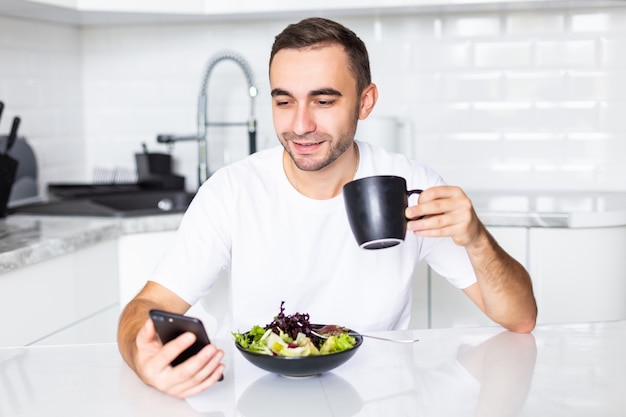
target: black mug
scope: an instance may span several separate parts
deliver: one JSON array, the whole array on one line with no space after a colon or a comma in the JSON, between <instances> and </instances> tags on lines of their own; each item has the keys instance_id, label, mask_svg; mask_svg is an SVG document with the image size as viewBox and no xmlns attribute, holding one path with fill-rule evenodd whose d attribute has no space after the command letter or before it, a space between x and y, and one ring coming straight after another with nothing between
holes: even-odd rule
<instances>
[{"instance_id":1,"label":"black mug","mask_svg":"<svg viewBox=\"0 0 626 417\"><path fill-rule=\"evenodd\" d=\"M423 191L418 189L407 191L407 184L405 179L401 177L388 175L366 177L347 183L343 188L343 195L346 210L351 229L360 247L366 249L381 249L396 246L404 240L406 234L407 222L405 211L408 206L408 197L413 194L418 194Z\"/></svg>"}]
</instances>

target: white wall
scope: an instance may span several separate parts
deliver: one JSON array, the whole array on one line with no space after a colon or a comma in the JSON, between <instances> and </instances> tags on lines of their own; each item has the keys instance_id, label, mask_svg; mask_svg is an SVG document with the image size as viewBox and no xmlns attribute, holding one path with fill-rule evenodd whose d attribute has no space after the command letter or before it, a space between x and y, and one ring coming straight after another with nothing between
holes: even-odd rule
<instances>
[{"instance_id":1,"label":"white wall","mask_svg":"<svg viewBox=\"0 0 626 417\"><path fill-rule=\"evenodd\" d=\"M411 123L413 156L437 169L449 182L476 189L561 189L626 190L626 54L626 9L515 11L346 18L339 19L360 35L369 47L374 80L382 92L375 116L395 115ZM193 24L69 27L0 18L0 96L8 105L0 131L8 130L10 112L18 108L24 115L23 133L31 138L42 165L43 180L74 180L79 172L83 179L89 179L94 167L133 167L133 156L145 141L151 150L166 150L155 141L156 133L195 133L196 103L201 75L208 58L221 49L235 49L251 62L260 92L257 101L260 148L277 143L271 124L266 64L273 38L289 21L266 21ZM244 78L232 63L217 66L210 84L210 120L244 120L249 109ZM222 164L225 146L232 161L243 156L247 146L246 131L231 128L210 130L210 161L213 169ZM185 142L174 149L178 171L187 176L189 187L195 187L195 146ZM65 155L67 147L54 146L62 141L72 145L72 155ZM51 73L46 66L58 68Z\"/></svg>"},{"instance_id":2,"label":"white wall","mask_svg":"<svg viewBox=\"0 0 626 417\"><path fill-rule=\"evenodd\" d=\"M0 99L5 105L0 125L0 134L8 135L13 116L20 116L21 122L18 134L25 137L34 149L38 160L39 176L46 182L64 181L82 177L85 171L85 140L83 132L83 116L81 30L75 27L55 25L4 17L0 15Z\"/></svg>"}]
</instances>

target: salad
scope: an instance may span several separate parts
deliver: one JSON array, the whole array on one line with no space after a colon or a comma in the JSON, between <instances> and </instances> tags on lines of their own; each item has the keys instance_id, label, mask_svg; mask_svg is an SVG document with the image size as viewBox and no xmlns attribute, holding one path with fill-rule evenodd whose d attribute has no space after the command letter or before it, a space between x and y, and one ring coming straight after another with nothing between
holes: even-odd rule
<instances>
[{"instance_id":1,"label":"salad","mask_svg":"<svg viewBox=\"0 0 626 417\"><path fill-rule=\"evenodd\" d=\"M284 300L280 306L280 311L272 322L263 327L256 325L246 333L236 332L232 333L236 343L249 352L273 356L292 357L300 357L329 354L343 351L353 348L357 340L343 328L335 325L328 325L315 330L309 320L309 315L298 313L291 315L284 315ZM322 338L314 335L312 331L328 337Z\"/></svg>"}]
</instances>

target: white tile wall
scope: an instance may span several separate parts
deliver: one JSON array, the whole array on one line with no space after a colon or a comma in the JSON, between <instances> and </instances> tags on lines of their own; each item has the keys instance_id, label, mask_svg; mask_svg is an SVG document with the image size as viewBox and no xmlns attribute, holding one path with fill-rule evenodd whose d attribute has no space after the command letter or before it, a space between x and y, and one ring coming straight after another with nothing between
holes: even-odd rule
<instances>
[{"instance_id":1,"label":"white tile wall","mask_svg":"<svg viewBox=\"0 0 626 417\"><path fill-rule=\"evenodd\" d=\"M369 47L373 76L382 93L374 116L395 116L410 123L411 143L404 146L418 159L434 167L450 182L469 188L626 190L626 29L626 9L622 8L547 10L370 16L340 19L361 36ZM133 167L133 153L140 151L142 141L152 150L166 150L154 140L159 133L193 134L196 130L196 101L204 65L213 54L224 48L236 50L250 61L260 90L256 101L259 148L277 144L272 127L266 65L273 37L290 21L270 21L160 25L69 27L0 17L0 98L8 104L0 132L8 130L8 118L17 111L23 115L23 133L30 138L39 156L43 181L88 180L95 166ZM210 120L245 121L249 106L243 74L231 63L225 62L216 67L209 86ZM209 130L211 167L244 157L247 147L246 130L213 128ZM187 176L189 189L195 187L196 153L194 143L180 143L174 149L177 171Z\"/></svg>"},{"instance_id":2,"label":"white tile wall","mask_svg":"<svg viewBox=\"0 0 626 417\"><path fill-rule=\"evenodd\" d=\"M47 182L62 181L81 177L85 170L85 139L83 129L83 105L81 41L81 32L78 28L0 17L0 100L4 102L5 108L0 124L0 134L8 134L13 116L21 116L19 135L25 137L35 150L41 179Z\"/></svg>"}]
</instances>

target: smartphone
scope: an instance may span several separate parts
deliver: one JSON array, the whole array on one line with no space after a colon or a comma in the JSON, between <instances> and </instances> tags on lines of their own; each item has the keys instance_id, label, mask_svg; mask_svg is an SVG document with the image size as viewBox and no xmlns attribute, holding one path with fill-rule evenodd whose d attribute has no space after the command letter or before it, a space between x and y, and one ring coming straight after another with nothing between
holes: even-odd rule
<instances>
[{"instance_id":1,"label":"smartphone","mask_svg":"<svg viewBox=\"0 0 626 417\"><path fill-rule=\"evenodd\" d=\"M193 332L196 336L196 341L171 362L171 366L176 366L195 355L205 346L211 343L203 324L199 319L183 315L152 309L149 313L161 342L165 344L186 332Z\"/></svg>"}]
</instances>

